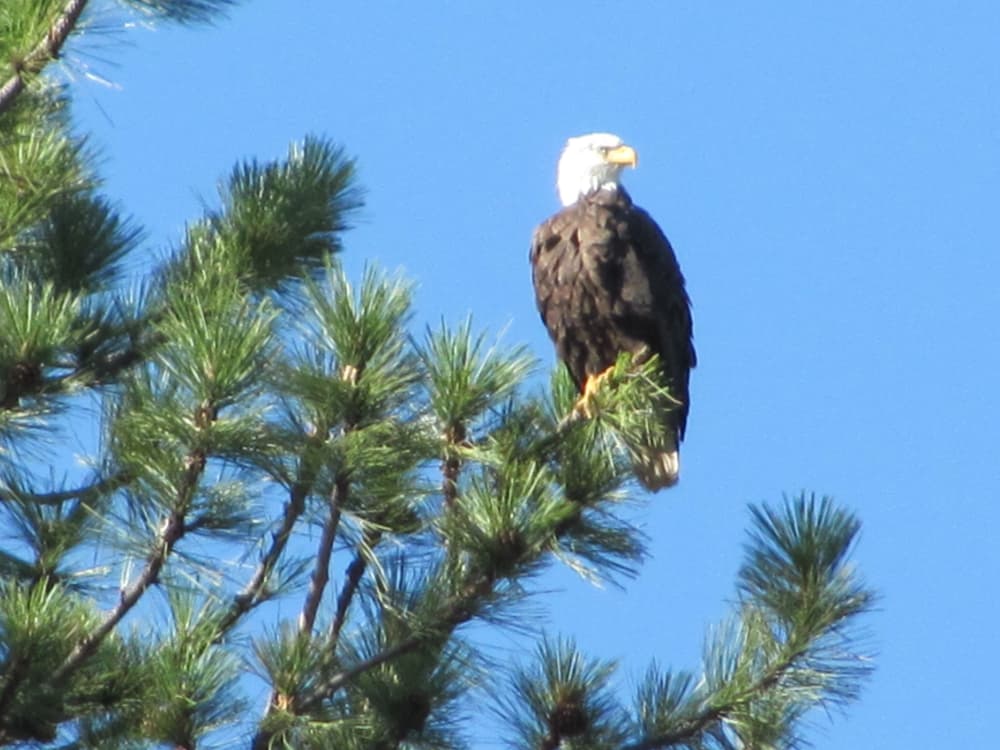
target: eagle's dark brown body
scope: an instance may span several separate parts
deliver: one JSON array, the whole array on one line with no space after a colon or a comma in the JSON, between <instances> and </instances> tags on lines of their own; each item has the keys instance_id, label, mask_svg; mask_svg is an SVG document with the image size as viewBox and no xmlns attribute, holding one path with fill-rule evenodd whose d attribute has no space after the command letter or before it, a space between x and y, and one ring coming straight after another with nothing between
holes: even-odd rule
<instances>
[{"instance_id":1,"label":"eagle's dark brown body","mask_svg":"<svg viewBox=\"0 0 1000 750\"><path fill-rule=\"evenodd\" d=\"M657 354L672 396L682 403L666 415L679 443L684 434L689 406L689 371L697 362L692 340L692 319L684 279L673 251L662 230L644 210L634 205L628 193L619 186L617 190L599 190L582 197L536 228L530 256L538 308L558 353L581 391L588 377L601 373L616 362L619 353L628 352L641 357Z\"/></svg>"}]
</instances>

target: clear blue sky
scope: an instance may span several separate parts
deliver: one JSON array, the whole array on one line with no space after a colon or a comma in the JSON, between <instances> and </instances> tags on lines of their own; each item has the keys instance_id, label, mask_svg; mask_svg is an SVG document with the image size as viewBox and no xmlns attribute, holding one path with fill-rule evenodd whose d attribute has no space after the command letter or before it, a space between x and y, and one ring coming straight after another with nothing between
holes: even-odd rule
<instances>
[{"instance_id":1,"label":"clear blue sky","mask_svg":"<svg viewBox=\"0 0 1000 750\"><path fill-rule=\"evenodd\" d=\"M747 521L746 504L805 489L832 495L858 512L865 525L857 562L884 599L869 622L879 651L878 670L860 702L829 728L822 715L813 738L818 748L986 747L995 733L996 622L1000 619L1000 460L998 242L1000 205L1000 3L990 0L949 3L636 2L341 2L255 0L214 28L100 35L67 50L81 124L103 151L109 192L148 228L151 252L172 247L237 158L274 158L306 133L328 133L357 156L368 197L363 223L347 237L346 266L356 273L370 259L416 279L418 322L473 320L552 363L551 347L534 309L526 256L532 227L557 208L553 166L564 138L595 130L614 130L639 150L640 168L625 177L635 199L658 219L677 249L694 303L699 360L681 485L654 498L639 515L652 539L653 559L627 591L595 590L562 573L546 582L566 589L551 600L553 629L574 636L590 652L622 658L626 673L640 674L651 657L675 667L695 667L705 629L727 612ZM112 89L80 75L84 68L116 83Z\"/></svg>"}]
</instances>

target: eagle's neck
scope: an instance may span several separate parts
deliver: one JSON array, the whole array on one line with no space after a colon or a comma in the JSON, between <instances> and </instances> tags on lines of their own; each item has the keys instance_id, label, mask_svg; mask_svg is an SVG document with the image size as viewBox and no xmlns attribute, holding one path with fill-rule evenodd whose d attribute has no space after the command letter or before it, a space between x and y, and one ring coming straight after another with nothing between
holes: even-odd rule
<instances>
[{"instance_id":1,"label":"eagle's neck","mask_svg":"<svg viewBox=\"0 0 1000 750\"><path fill-rule=\"evenodd\" d=\"M559 183L558 188L561 203L565 207L572 205L585 196L604 191L615 193L622 189L617 180L602 180L595 176L584 183L576 182L569 186L564 186L561 179Z\"/></svg>"}]
</instances>

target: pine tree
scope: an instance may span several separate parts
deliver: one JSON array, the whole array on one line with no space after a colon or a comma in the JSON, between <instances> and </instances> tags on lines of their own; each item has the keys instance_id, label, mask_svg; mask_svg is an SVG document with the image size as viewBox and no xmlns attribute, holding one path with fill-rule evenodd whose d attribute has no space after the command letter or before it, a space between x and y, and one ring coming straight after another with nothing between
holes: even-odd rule
<instances>
[{"instance_id":1,"label":"pine tree","mask_svg":"<svg viewBox=\"0 0 1000 750\"><path fill-rule=\"evenodd\" d=\"M552 564L568 564L585 576L618 581L636 571L644 556L643 538L620 514L621 503L634 491L628 447L657 427L649 405L662 398L653 363L637 370L622 361L591 419L572 419L573 386L560 370L541 388L530 352L495 347L467 321L414 334L410 284L372 267L353 283L335 260L362 196L350 157L327 137L307 136L278 161L242 161L222 183L217 207L191 223L177 251L142 278L123 278L122 260L140 249L143 232L102 195L91 149L67 127L68 90L43 72L72 34L86 29L87 0L7 0L0 9L0 509L5 547L0 553L0 745L68 748L458 748L471 746L462 719L489 705L512 747L539 749L781 748L799 745L808 712L853 700L871 667L858 621L875 599L848 560L860 522L828 499L804 496L753 508L732 616L707 636L702 666L692 673L651 666L629 697L614 663L588 658L567 638L537 635L534 655L515 666L486 662L466 639L469 624L509 627L533 592L532 579ZM131 10L182 23L212 20L229 4L218 0L130 0ZM73 467L73 432L96 422L91 462L82 472ZM262 683L270 695L263 706L250 699Z\"/></svg>"}]
</instances>

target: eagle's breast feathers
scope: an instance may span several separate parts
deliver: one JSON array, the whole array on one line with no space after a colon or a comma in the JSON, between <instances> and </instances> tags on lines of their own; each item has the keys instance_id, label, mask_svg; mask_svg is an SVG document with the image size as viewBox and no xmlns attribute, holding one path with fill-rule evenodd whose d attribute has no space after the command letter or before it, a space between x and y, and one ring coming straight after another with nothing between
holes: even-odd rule
<instances>
[{"instance_id":1,"label":"eagle's breast feathers","mask_svg":"<svg viewBox=\"0 0 1000 750\"><path fill-rule=\"evenodd\" d=\"M542 223L535 231L530 256L538 309L560 357L581 391L588 379L612 367L620 353L627 352L641 360L657 354L664 381L679 404L663 416L677 443L683 436L687 422L689 371L696 363L689 301L683 276L669 241L654 220L633 202L624 188L602 189L586 194ZM667 478L642 479L653 489L675 483L678 460L674 449Z\"/></svg>"}]
</instances>

